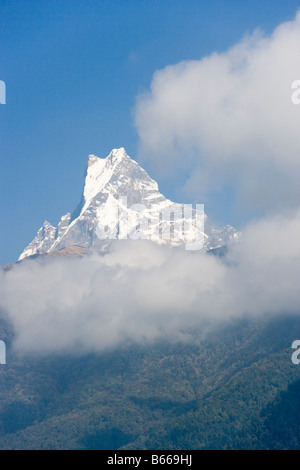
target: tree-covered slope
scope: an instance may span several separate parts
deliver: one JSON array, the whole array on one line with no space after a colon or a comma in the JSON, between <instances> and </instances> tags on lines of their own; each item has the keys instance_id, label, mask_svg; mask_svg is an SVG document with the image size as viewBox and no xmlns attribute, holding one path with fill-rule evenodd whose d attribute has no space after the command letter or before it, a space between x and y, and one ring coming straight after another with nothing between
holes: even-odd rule
<instances>
[{"instance_id":1,"label":"tree-covered slope","mask_svg":"<svg viewBox=\"0 0 300 470\"><path fill-rule=\"evenodd\" d=\"M10 345L12 334L9 329L6 334L8 345L7 364L0 367L0 449L227 449L300 448L299 435L299 394L300 366L293 365L291 360L293 340L300 338L300 319L283 317L274 319L247 319L235 321L208 330L195 332L189 342L160 343L127 346L118 350L82 356L62 355L40 356L14 353Z\"/></svg>"}]
</instances>

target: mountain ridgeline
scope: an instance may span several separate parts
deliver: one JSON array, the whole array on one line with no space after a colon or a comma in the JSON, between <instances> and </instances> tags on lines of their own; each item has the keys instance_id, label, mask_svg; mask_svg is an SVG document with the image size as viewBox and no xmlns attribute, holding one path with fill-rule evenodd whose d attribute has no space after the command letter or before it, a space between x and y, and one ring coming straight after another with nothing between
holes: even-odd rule
<instances>
[{"instance_id":1,"label":"mountain ridgeline","mask_svg":"<svg viewBox=\"0 0 300 470\"><path fill-rule=\"evenodd\" d=\"M93 155L89 155L86 171L84 188L80 203L73 213L63 214L57 228L53 226L46 220L32 242L28 245L20 256L19 260L35 255L56 251L76 245L88 249L101 251L106 248L110 240L130 237L150 239L155 242L176 244L189 243L201 240L205 249L216 249L225 245L231 239L238 236L237 232L232 226L218 227L213 225L203 211L191 210L183 210L184 205L175 203L165 198L159 191L157 183L132 159L128 156L124 148L114 149L104 160Z\"/></svg>"}]
</instances>

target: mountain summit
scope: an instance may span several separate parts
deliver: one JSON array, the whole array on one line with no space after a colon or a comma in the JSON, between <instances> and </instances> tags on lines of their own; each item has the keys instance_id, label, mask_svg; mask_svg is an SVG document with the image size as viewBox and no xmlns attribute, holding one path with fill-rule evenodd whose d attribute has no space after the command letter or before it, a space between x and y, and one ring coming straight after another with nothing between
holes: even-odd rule
<instances>
[{"instance_id":1,"label":"mountain summit","mask_svg":"<svg viewBox=\"0 0 300 470\"><path fill-rule=\"evenodd\" d=\"M113 239L136 238L147 238L159 243L169 243L174 244L191 243L201 239L205 249L217 248L225 245L230 238L234 238L237 233L235 229L229 226L219 228L210 224L205 214L198 210L192 209L183 211L184 205L174 203L163 196L160 192L157 184L138 163L129 157L124 148L115 149L104 159L91 154L87 161L84 187L81 201L75 211L62 216L57 227L53 226L46 220L34 239L25 249L18 260L21 260L29 256L60 250L75 245L96 250L102 250Z\"/></svg>"}]
</instances>

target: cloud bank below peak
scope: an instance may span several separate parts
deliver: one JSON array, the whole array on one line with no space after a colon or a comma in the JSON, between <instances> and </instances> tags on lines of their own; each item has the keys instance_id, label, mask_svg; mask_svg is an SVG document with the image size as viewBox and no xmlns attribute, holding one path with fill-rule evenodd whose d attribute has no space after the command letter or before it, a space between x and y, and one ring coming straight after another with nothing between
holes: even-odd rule
<instances>
[{"instance_id":1,"label":"cloud bank below peak","mask_svg":"<svg viewBox=\"0 0 300 470\"><path fill-rule=\"evenodd\" d=\"M300 314L300 293L299 289L300 267L300 211L293 214L273 217L252 223L245 228L239 240L232 243L225 258L218 258L203 251L191 252L182 249L159 245L147 240L118 240L113 242L111 252L103 256L95 254L81 259L45 258L23 261L8 272L0 272L0 310L6 313L15 331L14 347L21 352L84 352L101 351L133 343L145 344L157 340L189 340L191 331L203 330L208 324L214 326L233 318L270 314Z\"/></svg>"},{"instance_id":2,"label":"cloud bank below peak","mask_svg":"<svg viewBox=\"0 0 300 470\"><path fill-rule=\"evenodd\" d=\"M300 198L298 179L300 168L300 142L299 138L300 118L300 106L293 105L291 98L293 92L291 84L300 77L299 63L300 25L300 10L293 20L279 25L269 37L258 31L246 37L225 52L216 52L199 60L185 61L155 72L149 92L138 96L135 111L135 121L140 139L140 159L148 161L149 165L166 177L184 172L190 176L183 183L186 193L204 199L209 193L230 185L234 187L240 200L264 211L298 205Z\"/></svg>"}]
</instances>

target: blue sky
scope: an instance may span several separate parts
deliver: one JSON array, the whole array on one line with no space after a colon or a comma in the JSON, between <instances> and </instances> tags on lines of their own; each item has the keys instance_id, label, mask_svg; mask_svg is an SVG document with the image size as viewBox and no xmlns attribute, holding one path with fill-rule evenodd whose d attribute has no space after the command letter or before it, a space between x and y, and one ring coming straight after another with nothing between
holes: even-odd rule
<instances>
[{"instance_id":1,"label":"blue sky","mask_svg":"<svg viewBox=\"0 0 300 470\"><path fill-rule=\"evenodd\" d=\"M0 152L1 164L0 209L1 239L0 264L14 262L24 248L33 238L45 219L56 225L61 215L74 209L80 199L83 182L83 173L87 156L91 153L104 157L114 148L123 146L133 158L138 159L139 139L134 122L134 108L137 95L148 89L155 71L184 60L199 60L215 51L222 52L234 45L246 34L259 27L268 35L280 23L293 19L300 5L299 1L209 0L94 1L65 0L35 1L2 0L0 7L0 79L6 82L6 105L0 105ZM230 198L231 191L229 187L221 201L218 197L205 206L220 223L240 224L237 218L223 210ZM152 174L146 160L143 165L158 181L161 191L167 196L174 199L178 180L160 180L158 174Z\"/></svg>"}]
</instances>

